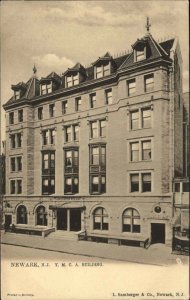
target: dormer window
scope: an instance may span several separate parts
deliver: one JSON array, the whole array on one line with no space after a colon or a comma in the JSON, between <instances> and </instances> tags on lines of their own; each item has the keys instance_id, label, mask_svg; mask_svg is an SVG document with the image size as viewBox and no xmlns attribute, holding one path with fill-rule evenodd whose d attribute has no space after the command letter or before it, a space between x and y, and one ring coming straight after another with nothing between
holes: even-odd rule
<instances>
[{"instance_id":1,"label":"dormer window","mask_svg":"<svg viewBox=\"0 0 190 300\"><path fill-rule=\"evenodd\" d=\"M132 47L134 51L133 50L134 56L134 62L138 62L143 60L147 58L150 54L150 49L146 38L144 38L140 40L138 39Z\"/></svg>"},{"instance_id":2,"label":"dormer window","mask_svg":"<svg viewBox=\"0 0 190 300\"><path fill-rule=\"evenodd\" d=\"M41 84L41 95L44 95L52 92L52 83L51 82L47 84Z\"/></svg>"},{"instance_id":3,"label":"dormer window","mask_svg":"<svg viewBox=\"0 0 190 300\"><path fill-rule=\"evenodd\" d=\"M15 90L14 96L15 94L15 100L20 99L20 90L16 91Z\"/></svg>"},{"instance_id":4,"label":"dormer window","mask_svg":"<svg viewBox=\"0 0 190 300\"><path fill-rule=\"evenodd\" d=\"M145 49L141 50L136 50L136 61L140 61L144 59L145 59Z\"/></svg>"},{"instance_id":5,"label":"dormer window","mask_svg":"<svg viewBox=\"0 0 190 300\"><path fill-rule=\"evenodd\" d=\"M79 84L79 74L77 73L78 74L67 76L66 77L66 87L71 87Z\"/></svg>"},{"instance_id":6,"label":"dormer window","mask_svg":"<svg viewBox=\"0 0 190 300\"><path fill-rule=\"evenodd\" d=\"M105 64L107 65L103 65L103 64L99 66L96 66L96 78L100 78L104 77L108 75L110 75L110 63Z\"/></svg>"}]
</instances>

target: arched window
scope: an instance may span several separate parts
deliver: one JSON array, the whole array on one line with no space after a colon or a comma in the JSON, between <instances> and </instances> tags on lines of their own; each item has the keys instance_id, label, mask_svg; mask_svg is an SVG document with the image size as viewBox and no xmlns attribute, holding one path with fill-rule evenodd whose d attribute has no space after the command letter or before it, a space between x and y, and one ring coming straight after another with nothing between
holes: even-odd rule
<instances>
[{"instance_id":1,"label":"arched window","mask_svg":"<svg viewBox=\"0 0 190 300\"><path fill-rule=\"evenodd\" d=\"M36 210L36 225L48 226L47 225L47 214L44 206L38 206Z\"/></svg>"},{"instance_id":2,"label":"arched window","mask_svg":"<svg viewBox=\"0 0 190 300\"><path fill-rule=\"evenodd\" d=\"M17 224L27 224L27 210L25 206L24 205L20 205L17 209Z\"/></svg>"},{"instance_id":3,"label":"arched window","mask_svg":"<svg viewBox=\"0 0 190 300\"><path fill-rule=\"evenodd\" d=\"M108 215L105 209L101 207L100 207L96 209L95 210L93 214L93 223L94 229L103 230L108 230L109 225L108 222Z\"/></svg>"},{"instance_id":4,"label":"arched window","mask_svg":"<svg viewBox=\"0 0 190 300\"><path fill-rule=\"evenodd\" d=\"M123 228L123 232L134 232L139 233L140 231L140 216L137 210L132 208L129 208L124 211L122 221Z\"/></svg>"}]
</instances>

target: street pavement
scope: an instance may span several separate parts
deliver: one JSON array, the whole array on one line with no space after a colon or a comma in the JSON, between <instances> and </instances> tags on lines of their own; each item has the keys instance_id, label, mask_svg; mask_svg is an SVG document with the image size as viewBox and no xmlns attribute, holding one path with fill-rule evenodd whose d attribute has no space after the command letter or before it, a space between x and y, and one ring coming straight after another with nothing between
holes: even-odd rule
<instances>
[{"instance_id":1,"label":"street pavement","mask_svg":"<svg viewBox=\"0 0 190 300\"><path fill-rule=\"evenodd\" d=\"M84 241L75 241L59 239L50 239L37 236L24 235L12 233L3 233L1 239L1 243L6 244L32 248L57 252L60 253L64 253L93 257L104 258L112 260L124 261L144 264L166 266L170 265L183 264L188 264L189 260L189 256L177 255L171 253L171 248L163 244L155 244L150 246L149 249L139 248L141 247L122 246L100 243Z\"/></svg>"}]
</instances>

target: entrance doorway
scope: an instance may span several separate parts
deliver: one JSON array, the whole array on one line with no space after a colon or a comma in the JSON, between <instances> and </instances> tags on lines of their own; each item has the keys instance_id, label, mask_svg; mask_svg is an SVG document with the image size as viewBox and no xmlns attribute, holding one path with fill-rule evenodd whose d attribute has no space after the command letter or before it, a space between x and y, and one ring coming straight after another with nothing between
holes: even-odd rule
<instances>
[{"instance_id":1,"label":"entrance doorway","mask_svg":"<svg viewBox=\"0 0 190 300\"><path fill-rule=\"evenodd\" d=\"M67 209L57 209L57 229L60 230L67 230Z\"/></svg>"},{"instance_id":2,"label":"entrance doorway","mask_svg":"<svg viewBox=\"0 0 190 300\"><path fill-rule=\"evenodd\" d=\"M74 231L80 231L81 229L81 209L75 208L59 208L61 209L57 209L57 230Z\"/></svg>"},{"instance_id":3,"label":"entrance doorway","mask_svg":"<svg viewBox=\"0 0 190 300\"><path fill-rule=\"evenodd\" d=\"M70 212L70 231L80 231L81 229L81 210L79 209L71 209Z\"/></svg>"},{"instance_id":4,"label":"entrance doorway","mask_svg":"<svg viewBox=\"0 0 190 300\"><path fill-rule=\"evenodd\" d=\"M5 215L5 228L9 228L10 226L11 223L12 225L12 215Z\"/></svg>"},{"instance_id":5,"label":"entrance doorway","mask_svg":"<svg viewBox=\"0 0 190 300\"><path fill-rule=\"evenodd\" d=\"M153 244L157 243L161 243L165 244L165 224L155 223L151 223L151 243Z\"/></svg>"}]
</instances>

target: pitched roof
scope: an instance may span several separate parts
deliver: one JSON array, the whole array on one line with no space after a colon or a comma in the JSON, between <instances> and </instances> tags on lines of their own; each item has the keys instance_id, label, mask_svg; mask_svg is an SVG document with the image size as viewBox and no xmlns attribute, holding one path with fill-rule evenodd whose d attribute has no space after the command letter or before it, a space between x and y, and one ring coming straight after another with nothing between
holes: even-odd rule
<instances>
[{"instance_id":1,"label":"pitched roof","mask_svg":"<svg viewBox=\"0 0 190 300\"><path fill-rule=\"evenodd\" d=\"M15 99L15 97L13 96L6 102L5 107L10 104L21 102L25 101L27 99L31 99L39 94L39 80L34 76L32 77L31 77L25 85L26 86L26 90L24 94L19 98L21 99Z\"/></svg>"},{"instance_id":2,"label":"pitched roof","mask_svg":"<svg viewBox=\"0 0 190 300\"><path fill-rule=\"evenodd\" d=\"M64 77L68 72L77 71L82 72L85 76L85 81L89 81L94 80L94 65L99 61L107 61L111 60L114 67L113 72L117 71L119 69L130 68L133 64L138 65L144 64L144 60L138 62L134 62L134 53L132 50L131 52L120 56L114 59L108 51L103 56L98 58L90 67L84 68L79 62L75 64L72 68L68 69L63 75ZM23 102L27 99L31 99L36 96L40 96L40 90L39 86L41 81L50 80L48 79L55 80L58 84L56 89L64 88L64 82L63 77L61 78L56 72L52 72L47 76L38 80L35 75L29 79L27 83L21 82L12 86L12 90L22 89L23 93L20 99L15 100L13 95L4 106L5 107L13 103L19 103ZM170 60L170 51L174 43L174 39L170 39L161 43L157 43L150 34L145 36L141 39L136 41L137 42L133 44L133 48L140 40L147 44L149 50L149 57L145 60L148 61L161 57Z\"/></svg>"},{"instance_id":3,"label":"pitched roof","mask_svg":"<svg viewBox=\"0 0 190 300\"><path fill-rule=\"evenodd\" d=\"M49 80L53 80L60 84L61 82L61 77L55 72L51 72L48 76L44 77L41 78L40 81L41 82Z\"/></svg>"},{"instance_id":4,"label":"pitched roof","mask_svg":"<svg viewBox=\"0 0 190 300\"><path fill-rule=\"evenodd\" d=\"M86 76L86 70L83 65L78 62L71 68L69 68L63 73L63 77L64 76L69 73L75 72L79 72Z\"/></svg>"},{"instance_id":5,"label":"pitched roof","mask_svg":"<svg viewBox=\"0 0 190 300\"><path fill-rule=\"evenodd\" d=\"M170 54L170 51L172 47L174 42L174 38L171 39L163 42L160 42L160 46L169 54Z\"/></svg>"},{"instance_id":6,"label":"pitched roof","mask_svg":"<svg viewBox=\"0 0 190 300\"><path fill-rule=\"evenodd\" d=\"M137 40L137 42L136 43L132 45L132 47L136 47L137 43L142 41L145 42L146 40L148 55L145 61L147 61L161 57L168 59L169 59L169 55L163 47L163 46L158 44L153 38L150 34L144 37L142 40ZM134 56L134 52L132 52L127 58L123 64L121 65L120 69L131 67L131 66L136 65L144 64L144 60L143 60L136 62L135 61Z\"/></svg>"}]
</instances>

